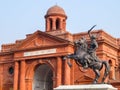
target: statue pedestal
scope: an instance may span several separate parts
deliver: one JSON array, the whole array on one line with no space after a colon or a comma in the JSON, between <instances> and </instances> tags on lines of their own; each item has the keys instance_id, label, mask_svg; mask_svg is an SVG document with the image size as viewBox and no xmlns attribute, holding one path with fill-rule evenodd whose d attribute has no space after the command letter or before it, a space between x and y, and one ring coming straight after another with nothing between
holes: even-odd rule
<instances>
[{"instance_id":1,"label":"statue pedestal","mask_svg":"<svg viewBox=\"0 0 120 90\"><path fill-rule=\"evenodd\" d=\"M61 85L58 87L53 89L56 90L118 90L118 89L113 87L112 85L106 84L90 84L86 85Z\"/></svg>"}]
</instances>

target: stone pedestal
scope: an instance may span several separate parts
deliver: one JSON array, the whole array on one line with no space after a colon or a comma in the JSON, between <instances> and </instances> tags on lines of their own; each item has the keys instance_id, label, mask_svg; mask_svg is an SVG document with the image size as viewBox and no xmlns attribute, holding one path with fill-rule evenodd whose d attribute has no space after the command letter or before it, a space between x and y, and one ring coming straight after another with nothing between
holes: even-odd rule
<instances>
[{"instance_id":1,"label":"stone pedestal","mask_svg":"<svg viewBox=\"0 0 120 90\"><path fill-rule=\"evenodd\" d=\"M53 89L55 90L118 90L118 89L113 87L112 85L106 84L90 84L86 85L62 85L56 88Z\"/></svg>"}]
</instances>

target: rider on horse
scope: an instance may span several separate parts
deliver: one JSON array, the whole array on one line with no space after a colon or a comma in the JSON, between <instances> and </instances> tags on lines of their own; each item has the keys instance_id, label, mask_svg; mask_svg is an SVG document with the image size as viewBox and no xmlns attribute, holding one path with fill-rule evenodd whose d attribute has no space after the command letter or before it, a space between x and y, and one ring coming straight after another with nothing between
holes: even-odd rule
<instances>
[{"instance_id":1,"label":"rider on horse","mask_svg":"<svg viewBox=\"0 0 120 90\"><path fill-rule=\"evenodd\" d=\"M98 61L98 58L96 54L96 49L98 48L98 44L96 40L96 36L95 35L91 35L90 31L92 30L89 30L88 33L91 41L90 46L88 50L88 52L93 59L94 61Z\"/></svg>"},{"instance_id":2,"label":"rider on horse","mask_svg":"<svg viewBox=\"0 0 120 90\"><path fill-rule=\"evenodd\" d=\"M103 67L103 64L105 68L104 71L104 75L102 79L101 83L106 83L104 82L109 73L110 69L109 65L107 61L100 60L96 55L96 49L98 48L98 44L96 40L96 38L93 34L92 36L90 32L96 25L94 25L89 31L88 29L88 33L91 41L89 47L88 45L85 37L83 37L79 40L74 42L74 48L75 46L74 51L74 53L72 54L70 54L64 57L64 59L69 58L73 59L78 66L81 66L81 64L83 68L89 68L93 70L95 74L95 79L94 77L93 83L98 83L98 80L100 76L100 72ZM71 64L70 61L68 61L68 65L71 66L73 65Z\"/></svg>"},{"instance_id":3,"label":"rider on horse","mask_svg":"<svg viewBox=\"0 0 120 90\"><path fill-rule=\"evenodd\" d=\"M95 35L91 35L90 31L93 29L89 29L91 30L88 30L88 33L91 41L90 44L89 49L86 41L86 39L87 38L83 37L79 40L79 43L83 46L81 46L91 57L92 62L95 62L99 60L96 54L96 49L98 48L98 44L96 40L96 36ZM83 66L84 68L88 68L88 66L90 63L89 62L91 61L87 60L88 61L84 60L84 65Z\"/></svg>"}]
</instances>

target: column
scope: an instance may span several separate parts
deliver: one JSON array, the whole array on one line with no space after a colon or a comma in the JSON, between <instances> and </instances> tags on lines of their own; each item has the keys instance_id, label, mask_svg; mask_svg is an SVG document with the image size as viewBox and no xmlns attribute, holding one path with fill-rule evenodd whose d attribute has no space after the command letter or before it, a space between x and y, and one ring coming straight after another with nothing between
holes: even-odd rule
<instances>
[{"instance_id":1,"label":"column","mask_svg":"<svg viewBox=\"0 0 120 90\"><path fill-rule=\"evenodd\" d=\"M0 64L0 90L4 90L2 89L3 87L3 64Z\"/></svg>"},{"instance_id":2,"label":"column","mask_svg":"<svg viewBox=\"0 0 120 90\"><path fill-rule=\"evenodd\" d=\"M59 57L57 57L57 64L56 77L56 87L57 87L62 84L62 76L61 78L62 72L62 59Z\"/></svg>"},{"instance_id":3,"label":"column","mask_svg":"<svg viewBox=\"0 0 120 90\"><path fill-rule=\"evenodd\" d=\"M26 90L32 90L32 79L28 79L27 81L26 79Z\"/></svg>"},{"instance_id":4,"label":"column","mask_svg":"<svg viewBox=\"0 0 120 90\"><path fill-rule=\"evenodd\" d=\"M65 30L66 30L66 19L64 19L62 25L62 29Z\"/></svg>"},{"instance_id":5,"label":"column","mask_svg":"<svg viewBox=\"0 0 120 90\"><path fill-rule=\"evenodd\" d=\"M46 20L46 31L50 31L50 21L48 17Z\"/></svg>"},{"instance_id":6,"label":"column","mask_svg":"<svg viewBox=\"0 0 120 90\"><path fill-rule=\"evenodd\" d=\"M110 68L110 76L109 74L110 79L115 80L115 66L111 65Z\"/></svg>"},{"instance_id":7,"label":"column","mask_svg":"<svg viewBox=\"0 0 120 90\"><path fill-rule=\"evenodd\" d=\"M52 19L53 24L52 22L53 26L52 24L52 30L56 30L56 19Z\"/></svg>"},{"instance_id":8,"label":"column","mask_svg":"<svg viewBox=\"0 0 120 90\"><path fill-rule=\"evenodd\" d=\"M63 21L64 20L60 19L60 28L59 26L60 30L64 29L62 28L63 26L62 25Z\"/></svg>"},{"instance_id":9,"label":"column","mask_svg":"<svg viewBox=\"0 0 120 90\"><path fill-rule=\"evenodd\" d=\"M65 60L64 65L64 84L66 85L70 85L70 68L67 63L67 60Z\"/></svg>"},{"instance_id":10,"label":"column","mask_svg":"<svg viewBox=\"0 0 120 90\"><path fill-rule=\"evenodd\" d=\"M71 77L70 75L71 79L71 84L74 85L74 60L71 60L72 66L70 69L71 73Z\"/></svg>"},{"instance_id":11,"label":"column","mask_svg":"<svg viewBox=\"0 0 120 90\"><path fill-rule=\"evenodd\" d=\"M21 60L20 67L20 90L25 90L25 68L26 70L25 66L26 66L24 59L22 62Z\"/></svg>"},{"instance_id":12,"label":"column","mask_svg":"<svg viewBox=\"0 0 120 90\"><path fill-rule=\"evenodd\" d=\"M19 62L16 61L15 63L14 70L14 82L13 86L14 90L18 90L18 83L19 75L18 77L19 73Z\"/></svg>"}]
</instances>

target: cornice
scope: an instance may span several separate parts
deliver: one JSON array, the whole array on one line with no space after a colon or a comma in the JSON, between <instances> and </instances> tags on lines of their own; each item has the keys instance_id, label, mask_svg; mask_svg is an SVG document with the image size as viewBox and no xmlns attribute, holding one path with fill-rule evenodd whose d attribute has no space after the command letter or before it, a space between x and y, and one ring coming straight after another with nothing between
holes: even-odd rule
<instances>
[{"instance_id":1,"label":"cornice","mask_svg":"<svg viewBox=\"0 0 120 90\"><path fill-rule=\"evenodd\" d=\"M14 63L16 61L10 60L7 61L7 60L3 61L0 61L0 64L10 63Z\"/></svg>"},{"instance_id":2,"label":"cornice","mask_svg":"<svg viewBox=\"0 0 120 90\"><path fill-rule=\"evenodd\" d=\"M13 55L15 53L11 51L7 51L5 52L0 52L0 56L9 55Z\"/></svg>"},{"instance_id":3,"label":"cornice","mask_svg":"<svg viewBox=\"0 0 120 90\"><path fill-rule=\"evenodd\" d=\"M64 47L68 45L72 45L73 47L73 43L71 42L67 43L65 43L52 45L40 46L35 47L31 48L28 48L24 49L26 48L20 49L13 49L12 51L13 53L17 52L24 51L36 50L41 49L39 50L51 48Z\"/></svg>"},{"instance_id":4,"label":"cornice","mask_svg":"<svg viewBox=\"0 0 120 90\"><path fill-rule=\"evenodd\" d=\"M108 41L109 40L101 39L102 40L97 40L99 45L99 43L106 44L117 50L119 50L119 46Z\"/></svg>"},{"instance_id":5,"label":"cornice","mask_svg":"<svg viewBox=\"0 0 120 90\"><path fill-rule=\"evenodd\" d=\"M66 18L67 20L67 16L66 15L53 13L54 14L48 15L43 16L46 18L50 16L61 16Z\"/></svg>"}]
</instances>

